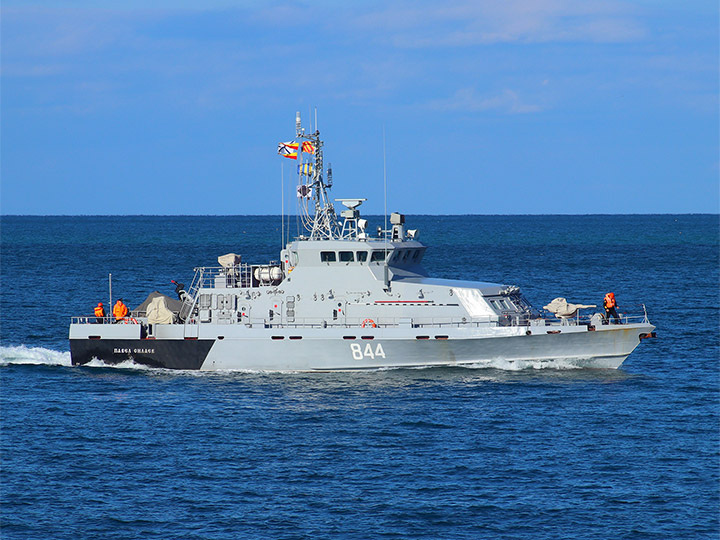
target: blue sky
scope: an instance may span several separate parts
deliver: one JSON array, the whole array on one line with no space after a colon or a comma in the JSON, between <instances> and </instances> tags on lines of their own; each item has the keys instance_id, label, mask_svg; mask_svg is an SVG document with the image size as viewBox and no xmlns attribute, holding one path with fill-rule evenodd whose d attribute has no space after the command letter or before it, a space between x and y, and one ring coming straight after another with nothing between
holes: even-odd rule
<instances>
[{"instance_id":1,"label":"blue sky","mask_svg":"<svg viewBox=\"0 0 720 540\"><path fill-rule=\"evenodd\" d=\"M716 1L479 0L331 2L129 1L2 1L0 211L4 214L280 214L282 160L288 187L292 162L276 155L277 142L293 139L296 109L308 120L315 107L335 181L331 197L367 197L365 213L383 212L383 128L386 140L389 211L436 214L713 213L720 212L718 5ZM286 210L294 197L288 188Z\"/></svg>"}]
</instances>

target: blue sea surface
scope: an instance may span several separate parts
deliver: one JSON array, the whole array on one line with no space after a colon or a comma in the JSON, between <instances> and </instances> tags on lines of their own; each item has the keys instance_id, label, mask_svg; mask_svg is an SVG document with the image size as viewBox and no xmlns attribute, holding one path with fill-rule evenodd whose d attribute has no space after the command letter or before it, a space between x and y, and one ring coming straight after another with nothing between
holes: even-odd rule
<instances>
[{"instance_id":1,"label":"blue sea surface","mask_svg":"<svg viewBox=\"0 0 720 540\"><path fill-rule=\"evenodd\" d=\"M408 228L417 228L428 249L424 264L433 276L517 284L537 308L560 295L579 303L600 304L606 291L615 291L621 312L646 309L660 337L642 342L619 370L482 368L404 369L348 373L176 372L129 365L71 367L67 337L70 315L91 315L94 304L108 298L108 273L112 273L113 294L135 308L153 289L173 295L172 278L189 284L196 266L216 265L217 255L236 251L249 263L278 259L281 242L280 217L220 216L1 217L0 362L0 537L4 539L376 539L715 539L720 538L720 217L713 215L596 216L407 216ZM371 229L383 222L378 216L369 218Z\"/></svg>"}]
</instances>

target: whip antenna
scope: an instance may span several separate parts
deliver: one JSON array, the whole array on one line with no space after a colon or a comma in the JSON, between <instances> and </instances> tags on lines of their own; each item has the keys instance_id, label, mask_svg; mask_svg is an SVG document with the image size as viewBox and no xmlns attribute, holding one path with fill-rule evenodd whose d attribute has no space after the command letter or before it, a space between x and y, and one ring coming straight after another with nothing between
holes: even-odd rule
<instances>
[{"instance_id":1,"label":"whip antenna","mask_svg":"<svg viewBox=\"0 0 720 540\"><path fill-rule=\"evenodd\" d=\"M384 124L382 129L383 135L383 166L384 188L384 221L385 237L387 240L387 182L386 159L386 147L385 128ZM386 248L386 255L387 253L387 246Z\"/></svg>"},{"instance_id":2,"label":"whip antenna","mask_svg":"<svg viewBox=\"0 0 720 540\"><path fill-rule=\"evenodd\" d=\"M385 253L383 269L384 277L384 288L388 293L390 289L390 282L388 264L388 254L387 215L387 181L386 158L386 148L385 127L383 123L383 166L384 188L384 228L385 226L384 237Z\"/></svg>"}]
</instances>

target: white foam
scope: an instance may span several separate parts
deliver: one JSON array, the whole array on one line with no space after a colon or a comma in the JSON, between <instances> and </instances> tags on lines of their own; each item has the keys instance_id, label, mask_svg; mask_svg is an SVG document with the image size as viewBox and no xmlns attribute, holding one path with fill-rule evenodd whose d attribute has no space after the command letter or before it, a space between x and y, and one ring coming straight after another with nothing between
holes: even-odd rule
<instances>
[{"instance_id":1,"label":"white foam","mask_svg":"<svg viewBox=\"0 0 720 540\"><path fill-rule=\"evenodd\" d=\"M113 364L107 363L100 359L94 358L82 366L84 367L103 368L123 369L144 370L159 370L162 368L155 368L145 365L136 363L132 360L128 359L118 363Z\"/></svg>"},{"instance_id":2,"label":"white foam","mask_svg":"<svg viewBox=\"0 0 720 540\"><path fill-rule=\"evenodd\" d=\"M64 352L47 349L40 347L28 347L24 345L18 346L0 347L0 366L4 366L10 364L25 364L44 365L71 366L71 358L69 352Z\"/></svg>"},{"instance_id":3,"label":"white foam","mask_svg":"<svg viewBox=\"0 0 720 540\"><path fill-rule=\"evenodd\" d=\"M47 365L71 367L72 365L70 352L65 352L57 351L40 347L28 347L24 345L19 346L5 347L0 347L0 366L5 366L10 364L41 365ZM135 363L131 360L127 360L116 364L110 364L95 358L85 365L89 367L146 370L156 369L151 367Z\"/></svg>"},{"instance_id":4,"label":"white foam","mask_svg":"<svg viewBox=\"0 0 720 540\"><path fill-rule=\"evenodd\" d=\"M567 370L584 369L584 365L587 361L583 359L560 358L556 359L545 359L541 360L533 359L511 360L496 358L498 359L486 360L463 366L472 369L496 369L506 371L513 371L536 370L546 369L557 370Z\"/></svg>"}]
</instances>

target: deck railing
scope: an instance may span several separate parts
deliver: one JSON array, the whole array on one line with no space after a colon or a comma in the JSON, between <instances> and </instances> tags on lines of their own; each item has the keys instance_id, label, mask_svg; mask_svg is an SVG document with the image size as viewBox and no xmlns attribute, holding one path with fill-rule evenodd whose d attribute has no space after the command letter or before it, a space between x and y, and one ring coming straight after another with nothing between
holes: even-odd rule
<instances>
[{"instance_id":1,"label":"deck railing","mask_svg":"<svg viewBox=\"0 0 720 540\"><path fill-rule=\"evenodd\" d=\"M146 318L140 317L132 314L117 322L114 316L108 316L101 318L94 316L75 316L71 317L71 323L74 324L139 324L146 323Z\"/></svg>"},{"instance_id":2,"label":"deck railing","mask_svg":"<svg viewBox=\"0 0 720 540\"><path fill-rule=\"evenodd\" d=\"M195 289L202 288L248 288L272 285L273 280L262 281L253 276L253 269L261 268L280 267L279 261L271 261L265 265L251 265L246 263L242 263L228 268L224 267L199 267L195 268L196 275L193 281L193 286Z\"/></svg>"},{"instance_id":3,"label":"deck railing","mask_svg":"<svg viewBox=\"0 0 720 540\"><path fill-rule=\"evenodd\" d=\"M628 312L618 313L619 317L619 323L612 317L607 319L601 314L603 320L603 324L619 324L642 323L649 323L645 304L638 304L626 306L632 311ZM586 325L591 324L592 318L601 311L595 310L591 313L583 313L579 309L575 317L567 318L558 317L543 308L540 312L541 318L552 324L571 325Z\"/></svg>"},{"instance_id":4,"label":"deck railing","mask_svg":"<svg viewBox=\"0 0 720 540\"><path fill-rule=\"evenodd\" d=\"M233 313L230 318L226 318L216 324L233 324L255 327L280 328L364 328L396 328L441 328L464 327L518 327L541 326L589 326L593 324L592 315L579 315L573 318L558 318L551 316L532 317L525 315L501 317L500 320L492 317L472 318L466 317L418 318L396 317L342 317L337 319L327 318L295 318L291 323L279 316L272 319L239 317ZM100 323L96 316L76 316L71 318L72 324L147 324L147 318L139 316L139 312L132 312L129 316L119 322L115 321L114 317L104 317ZM620 322L602 320L600 324L619 324L648 323L647 313L644 305L642 305L643 313L620 314ZM188 317L184 325L195 326L208 323L200 323L197 317Z\"/></svg>"}]
</instances>

